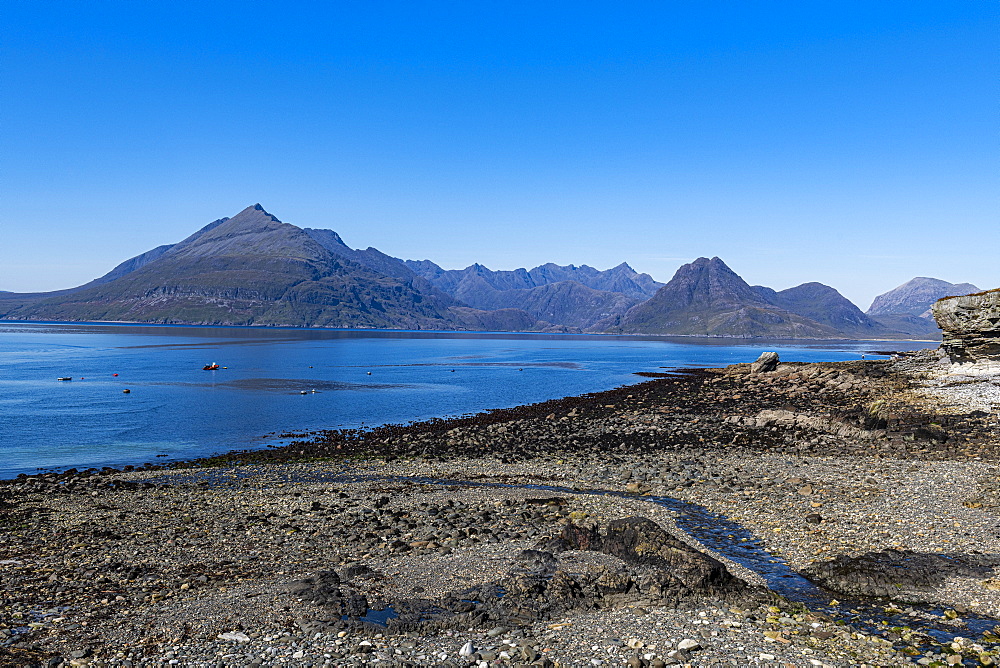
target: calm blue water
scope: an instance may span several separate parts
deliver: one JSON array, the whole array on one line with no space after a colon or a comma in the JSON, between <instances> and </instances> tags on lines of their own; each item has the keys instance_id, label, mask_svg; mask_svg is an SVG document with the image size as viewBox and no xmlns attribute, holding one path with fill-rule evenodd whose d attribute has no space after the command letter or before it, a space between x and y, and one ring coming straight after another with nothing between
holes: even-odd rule
<instances>
[{"instance_id":1,"label":"calm blue water","mask_svg":"<svg viewBox=\"0 0 1000 668\"><path fill-rule=\"evenodd\" d=\"M646 380L632 373L670 367L717 366L754 360L762 350L777 350L784 361L850 360L874 349L920 348L928 344L853 342L732 342L601 336L365 331L16 323L0 323L0 479L48 468L117 466L182 459L280 442L273 433L388 423L452 416L602 390ZM201 367L214 361L229 368L205 372Z\"/></svg>"}]
</instances>

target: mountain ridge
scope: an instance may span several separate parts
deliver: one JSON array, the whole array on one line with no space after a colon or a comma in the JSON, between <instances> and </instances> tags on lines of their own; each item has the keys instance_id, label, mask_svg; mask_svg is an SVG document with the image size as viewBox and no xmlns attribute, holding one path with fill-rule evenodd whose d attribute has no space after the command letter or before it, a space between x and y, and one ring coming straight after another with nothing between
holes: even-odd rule
<instances>
[{"instance_id":1,"label":"mountain ridge","mask_svg":"<svg viewBox=\"0 0 1000 668\"><path fill-rule=\"evenodd\" d=\"M641 334L657 333L693 336L730 336L736 338L753 338L762 336L800 338L837 338L839 331L788 311L770 303L734 272L719 257L707 258L702 257L679 268L672 279L650 299L636 306L614 321L603 324L617 332Z\"/></svg>"},{"instance_id":2,"label":"mountain ridge","mask_svg":"<svg viewBox=\"0 0 1000 668\"><path fill-rule=\"evenodd\" d=\"M763 286L750 286L719 258L700 258L679 268L668 283L661 283L623 263L604 271L585 265L546 263L533 268L495 271L479 263L449 271L429 260L400 260L374 248L352 249L335 230L299 227L281 221L257 203L232 216L214 220L178 243L162 245L124 261L102 276L78 287L45 293L0 293L0 319L107 320L168 323L322 327L546 331L736 337L841 338L936 337L939 331L926 316L929 299L960 291L979 291L975 286L918 277L876 298L866 314L830 286L813 281L780 291Z\"/></svg>"},{"instance_id":3,"label":"mountain ridge","mask_svg":"<svg viewBox=\"0 0 1000 668\"><path fill-rule=\"evenodd\" d=\"M525 314L503 313L490 315L451 311L454 302L423 293L400 280L331 253L300 228L284 223L257 204L218 224L212 223L144 264L106 282L82 287L65 295L41 299L1 314L6 319L103 320L199 324L324 326L362 328L456 329L468 322L487 321L495 328L503 328L505 318L518 328L532 326L535 320Z\"/></svg>"}]
</instances>

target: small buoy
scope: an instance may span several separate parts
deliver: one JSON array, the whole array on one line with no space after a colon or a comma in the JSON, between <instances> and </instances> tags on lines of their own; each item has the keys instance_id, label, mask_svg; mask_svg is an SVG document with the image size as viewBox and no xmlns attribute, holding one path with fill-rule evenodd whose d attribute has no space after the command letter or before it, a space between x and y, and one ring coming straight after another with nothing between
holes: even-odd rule
<instances>
[{"instance_id":1,"label":"small buoy","mask_svg":"<svg viewBox=\"0 0 1000 668\"><path fill-rule=\"evenodd\" d=\"M114 373L113 376L114 377L118 377L119 375L118 373Z\"/></svg>"},{"instance_id":2,"label":"small buoy","mask_svg":"<svg viewBox=\"0 0 1000 668\"><path fill-rule=\"evenodd\" d=\"M372 372L368 371L370 372L367 372L367 375L372 375Z\"/></svg>"},{"instance_id":3,"label":"small buoy","mask_svg":"<svg viewBox=\"0 0 1000 668\"><path fill-rule=\"evenodd\" d=\"M449 371L453 372L451 373L453 373L456 371L453 369Z\"/></svg>"},{"instance_id":4,"label":"small buoy","mask_svg":"<svg viewBox=\"0 0 1000 668\"><path fill-rule=\"evenodd\" d=\"M303 395L307 394L307 391L303 390L302 391L301 389L300 394Z\"/></svg>"},{"instance_id":5,"label":"small buoy","mask_svg":"<svg viewBox=\"0 0 1000 668\"><path fill-rule=\"evenodd\" d=\"M313 390L312 388L311 393L317 393L317 392L314 388Z\"/></svg>"},{"instance_id":6,"label":"small buoy","mask_svg":"<svg viewBox=\"0 0 1000 668\"><path fill-rule=\"evenodd\" d=\"M313 369L311 368L315 368L314 367L310 365L308 368Z\"/></svg>"},{"instance_id":7,"label":"small buoy","mask_svg":"<svg viewBox=\"0 0 1000 668\"><path fill-rule=\"evenodd\" d=\"M131 390L126 388L126 389L123 390L123 393L128 394L132 391Z\"/></svg>"},{"instance_id":8,"label":"small buoy","mask_svg":"<svg viewBox=\"0 0 1000 668\"><path fill-rule=\"evenodd\" d=\"M227 366L223 366L222 369L228 369L228 367Z\"/></svg>"}]
</instances>

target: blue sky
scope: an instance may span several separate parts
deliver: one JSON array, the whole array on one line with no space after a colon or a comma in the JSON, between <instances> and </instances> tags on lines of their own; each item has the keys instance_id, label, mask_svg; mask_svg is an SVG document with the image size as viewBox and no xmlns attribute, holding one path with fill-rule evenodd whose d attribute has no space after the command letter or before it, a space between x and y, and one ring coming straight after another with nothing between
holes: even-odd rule
<instances>
[{"instance_id":1,"label":"blue sky","mask_svg":"<svg viewBox=\"0 0 1000 668\"><path fill-rule=\"evenodd\" d=\"M607 268L624 261L662 281L697 256L720 256L749 282L781 289L811 280L829 284L866 309L872 297L918 275L997 287L1000 244L1000 6L995 2L426 2L242 3L0 2L3 20L0 122L0 290L55 290L89 281L125 259L257 202L287 223L338 230L348 244L457 268L476 262L501 270L553 261Z\"/></svg>"}]
</instances>

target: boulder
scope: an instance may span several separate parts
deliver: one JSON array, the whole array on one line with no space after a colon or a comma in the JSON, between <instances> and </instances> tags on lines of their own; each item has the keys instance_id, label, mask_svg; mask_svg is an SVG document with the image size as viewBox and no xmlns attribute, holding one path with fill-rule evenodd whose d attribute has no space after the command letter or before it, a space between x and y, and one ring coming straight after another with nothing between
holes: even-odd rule
<instances>
[{"instance_id":1,"label":"boulder","mask_svg":"<svg viewBox=\"0 0 1000 668\"><path fill-rule=\"evenodd\" d=\"M960 364L984 362L1000 362L1000 288L988 291L964 296L948 297L939 300L932 305L932 313L943 333L942 348L953 363Z\"/></svg>"},{"instance_id":2,"label":"boulder","mask_svg":"<svg viewBox=\"0 0 1000 668\"><path fill-rule=\"evenodd\" d=\"M751 364L750 371L752 374L769 372L774 370L777 368L779 361L779 355L775 352L763 352L756 361Z\"/></svg>"}]
</instances>

